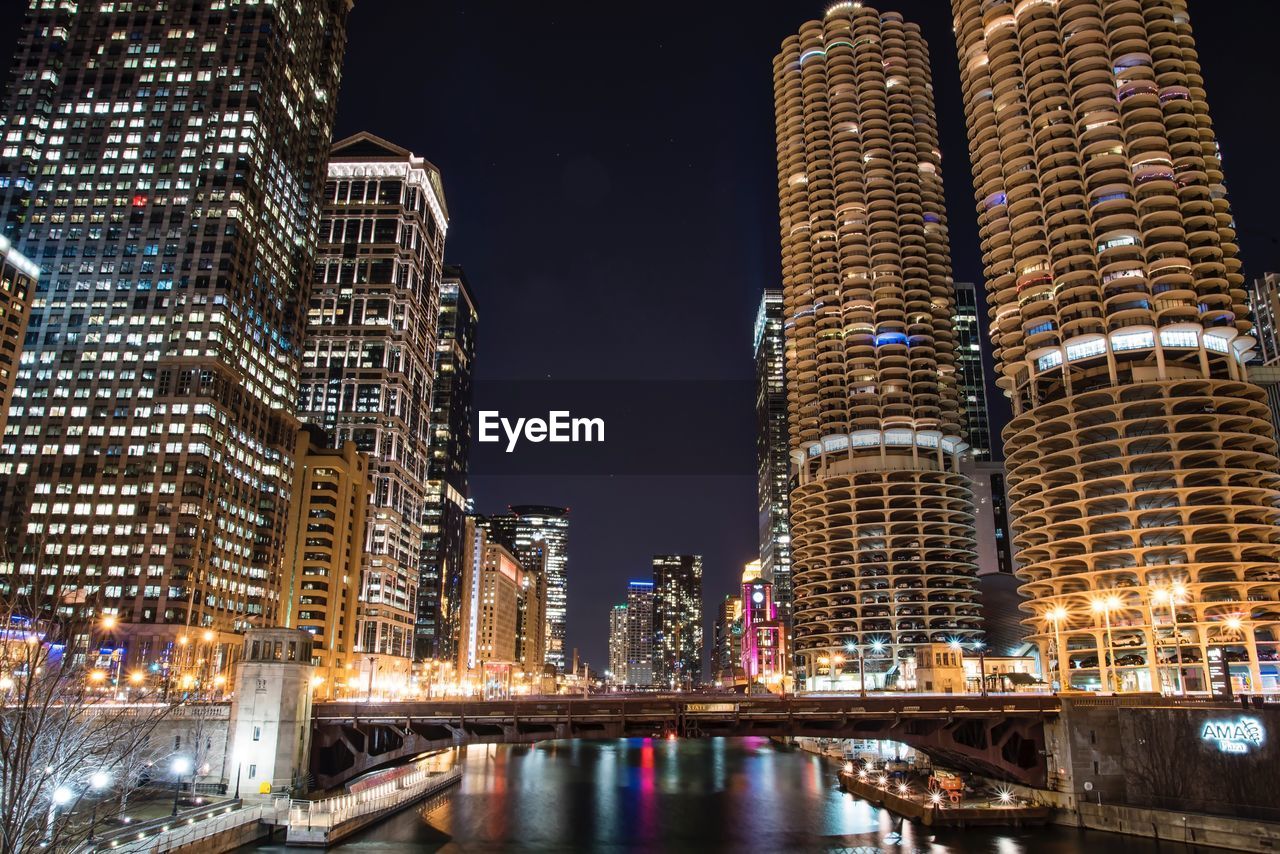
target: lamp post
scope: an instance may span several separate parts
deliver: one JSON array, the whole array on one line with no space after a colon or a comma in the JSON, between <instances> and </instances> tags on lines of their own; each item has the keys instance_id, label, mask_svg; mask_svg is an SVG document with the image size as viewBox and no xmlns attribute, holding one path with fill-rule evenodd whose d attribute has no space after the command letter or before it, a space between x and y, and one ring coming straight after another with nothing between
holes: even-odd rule
<instances>
[{"instance_id":1,"label":"lamp post","mask_svg":"<svg viewBox=\"0 0 1280 854\"><path fill-rule=\"evenodd\" d=\"M876 639L872 641L872 652L877 656L881 655L884 651L886 647L886 642L880 639Z\"/></svg>"},{"instance_id":2,"label":"lamp post","mask_svg":"<svg viewBox=\"0 0 1280 854\"><path fill-rule=\"evenodd\" d=\"M849 641L846 645L846 650L850 652L856 652L858 659L860 690L860 696L864 699L867 695L864 649L853 641Z\"/></svg>"},{"instance_id":3,"label":"lamp post","mask_svg":"<svg viewBox=\"0 0 1280 854\"><path fill-rule=\"evenodd\" d=\"M1181 601L1185 601L1187 594L1187 586L1181 582L1175 582L1167 587L1158 587L1152 590L1151 599L1154 604L1167 604L1171 622L1171 630L1174 643L1177 668L1177 688L1179 695L1185 696L1185 683L1181 650L1182 640L1181 630L1177 620L1176 606Z\"/></svg>"},{"instance_id":4,"label":"lamp post","mask_svg":"<svg viewBox=\"0 0 1280 854\"><path fill-rule=\"evenodd\" d=\"M179 809L179 799L183 775L190 771L192 767L192 763L190 759L184 756L179 756L174 759L172 766L172 770L175 776L174 795L171 816L177 817Z\"/></svg>"},{"instance_id":5,"label":"lamp post","mask_svg":"<svg viewBox=\"0 0 1280 854\"><path fill-rule=\"evenodd\" d=\"M1119 596L1115 594L1111 594L1105 597L1094 600L1091 606L1093 612L1103 614L1105 629L1105 638L1104 649L1100 651L1099 661L1100 671L1100 686L1105 690L1110 682L1110 689L1115 693L1119 693L1118 687L1110 660L1113 647L1110 613L1122 607L1123 603Z\"/></svg>"},{"instance_id":6,"label":"lamp post","mask_svg":"<svg viewBox=\"0 0 1280 854\"><path fill-rule=\"evenodd\" d=\"M42 847L48 847L53 841L57 809L64 806L72 800L73 796L72 790L63 784L55 788L51 795L51 803L47 818L46 835Z\"/></svg>"},{"instance_id":7,"label":"lamp post","mask_svg":"<svg viewBox=\"0 0 1280 854\"><path fill-rule=\"evenodd\" d=\"M1063 663L1064 659L1061 632L1061 625L1069 616L1067 609L1060 604L1050 609L1045 616L1053 623L1055 639L1055 660L1057 675L1057 691L1065 690L1066 686Z\"/></svg>"},{"instance_id":8,"label":"lamp post","mask_svg":"<svg viewBox=\"0 0 1280 854\"><path fill-rule=\"evenodd\" d=\"M90 776L90 788L96 792L100 792L106 788L110 783L110 776L104 771L97 771ZM89 830L88 841L93 842L95 838L95 834L97 818L98 800L96 797L93 803Z\"/></svg>"},{"instance_id":9,"label":"lamp post","mask_svg":"<svg viewBox=\"0 0 1280 854\"><path fill-rule=\"evenodd\" d=\"M986 679L985 664L985 642L976 639L973 644L977 651L979 657L980 679L980 693L984 698L988 695Z\"/></svg>"}]
</instances>

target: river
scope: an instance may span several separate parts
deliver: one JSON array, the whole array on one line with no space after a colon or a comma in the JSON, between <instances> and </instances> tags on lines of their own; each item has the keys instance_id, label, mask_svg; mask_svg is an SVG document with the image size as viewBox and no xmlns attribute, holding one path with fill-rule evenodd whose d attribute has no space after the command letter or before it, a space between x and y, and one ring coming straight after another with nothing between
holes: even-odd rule
<instances>
[{"instance_id":1,"label":"river","mask_svg":"<svg viewBox=\"0 0 1280 854\"><path fill-rule=\"evenodd\" d=\"M714 852L850 851L859 854L933 852L990 852L994 854L1174 854L1219 851L1066 828L935 830L895 820L887 813L838 790L835 764L808 753L777 746L765 739L558 741L529 746L473 746L459 752L465 773L459 786L431 803L406 809L331 849L349 854L392 854L396 852ZM259 847L258 852L292 850L277 845Z\"/></svg>"}]
</instances>

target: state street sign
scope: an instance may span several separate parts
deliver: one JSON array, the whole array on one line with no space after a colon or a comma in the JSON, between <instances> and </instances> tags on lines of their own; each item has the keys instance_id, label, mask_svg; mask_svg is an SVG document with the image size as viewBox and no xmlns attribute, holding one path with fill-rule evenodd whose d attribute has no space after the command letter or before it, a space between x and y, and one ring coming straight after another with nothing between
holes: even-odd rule
<instances>
[{"instance_id":1,"label":"state street sign","mask_svg":"<svg viewBox=\"0 0 1280 854\"><path fill-rule=\"evenodd\" d=\"M1245 717L1228 720L1211 720L1204 723L1201 728L1200 736L1202 740L1215 743L1218 749L1224 753L1245 754L1261 747L1265 739L1265 729L1257 719Z\"/></svg>"}]
</instances>

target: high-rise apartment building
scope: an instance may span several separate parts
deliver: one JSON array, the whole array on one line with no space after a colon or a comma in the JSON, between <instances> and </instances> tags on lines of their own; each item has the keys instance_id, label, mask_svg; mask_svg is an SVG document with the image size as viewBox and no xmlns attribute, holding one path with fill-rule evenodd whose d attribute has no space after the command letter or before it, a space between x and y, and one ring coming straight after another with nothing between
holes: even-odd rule
<instances>
[{"instance_id":1,"label":"high-rise apartment building","mask_svg":"<svg viewBox=\"0 0 1280 854\"><path fill-rule=\"evenodd\" d=\"M636 687L650 687L655 685L654 663L655 659L654 583L649 581L629 581L626 608L627 620L626 667L625 684Z\"/></svg>"},{"instance_id":2,"label":"high-rise apartment building","mask_svg":"<svg viewBox=\"0 0 1280 854\"><path fill-rule=\"evenodd\" d=\"M661 687L686 689L700 686L702 679L703 630L702 585L702 555L655 555L652 560L654 600L653 615L654 643L654 681Z\"/></svg>"},{"instance_id":3,"label":"high-rise apartment building","mask_svg":"<svg viewBox=\"0 0 1280 854\"><path fill-rule=\"evenodd\" d=\"M337 95L350 0L233 4L173 0L163 4L31 4L22 28L0 130L0 228L21 252L41 265L4 441L0 445L0 527L9 541L0 568L1 584L22 589L36 573L60 571L77 585L84 610L118 614L133 663L168 661L177 639L196 627L215 637L215 657L236 654L240 629L279 621L287 513L292 490L298 373L321 190Z\"/></svg>"},{"instance_id":4,"label":"high-rise apartment building","mask_svg":"<svg viewBox=\"0 0 1280 854\"><path fill-rule=\"evenodd\" d=\"M755 323L753 345L756 370L757 462L757 486L760 559L764 576L774 583L783 620L789 619L791 600L791 554L789 518L790 464L785 376L785 345L783 325L783 296L780 290L765 290L759 306Z\"/></svg>"},{"instance_id":5,"label":"high-rise apartment building","mask_svg":"<svg viewBox=\"0 0 1280 854\"><path fill-rule=\"evenodd\" d=\"M368 455L358 452L350 441L337 450L328 448L327 435L313 424L299 429L293 457L295 465L295 486L288 516L281 625L305 630L313 634L312 656L320 682L316 688L316 697L333 697L368 683L369 664L356 658L359 579L363 566L370 477Z\"/></svg>"},{"instance_id":6,"label":"high-rise apartment building","mask_svg":"<svg viewBox=\"0 0 1280 854\"><path fill-rule=\"evenodd\" d=\"M555 666L558 672L564 671L567 586L566 571L568 559L568 508L539 505L512 505L508 514L488 517L487 524L493 541L501 543L529 566L543 565L546 578L546 664Z\"/></svg>"},{"instance_id":7,"label":"high-rise apartment building","mask_svg":"<svg viewBox=\"0 0 1280 854\"><path fill-rule=\"evenodd\" d=\"M331 150L324 192L318 256L308 314L299 406L301 418L325 429L334 445L349 442L370 456L373 479L366 530L366 562L360 581L360 610L357 655L392 657L383 666L405 671L412 656L429 460L429 424L442 258L447 219L439 173L431 164L401 147L365 132L337 142Z\"/></svg>"},{"instance_id":8,"label":"high-rise apartment building","mask_svg":"<svg viewBox=\"0 0 1280 854\"><path fill-rule=\"evenodd\" d=\"M611 607L609 615L608 642L609 667L606 679L611 686L625 684L626 678L628 631L628 606L624 604L616 604Z\"/></svg>"},{"instance_id":9,"label":"high-rise apartment building","mask_svg":"<svg viewBox=\"0 0 1280 854\"><path fill-rule=\"evenodd\" d=\"M952 320L956 339L955 358L959 391L965 418L965 434L969 443L968 458L980 462L1000 457L994 450L987 399L984 359L981 347L982 332L985 325L979 317L977 295L973 283L957 281L954 285L955 304Z\"/></svg>"},{"instance_id":10,"label":"high-rise apartment building","mask_svg":"<svg viewBox=\"0 0 1280 854\"><path fill-rule=\"evenodd\" d=\"M453 660L456 656L455 646L459 628L465 520L469 504L468 470L473 371L475 362L478 313L462 268L446 265L442 272L435 355L435 373L431 405L428 478L425 505L422 570L420 575L414 657L421 659Z\"/></svg>"},{"instance_id":11,"label":"high-rise apartment building","mask_svg":"<svg viewBox=\"0 0 1280 854\"><path fill-rule=\"evenodd\" d=\"M917 25L858 3L832 4L822 21L810 21L784 42L774 67L790 446L797 484L791 495L794 650L803 687L829 687L857 678L845 652L850 643L884 651L867 663L878 684L893 684L918 645L976 637L981 632L974 576L973 518L968 480L957 470L965 442L957 378L954 296L928 50Z\"/></svg>"},{"instance_id":12,"label":"high-rise apartment building","mask_svg":"<svg viewBox=\"0 0 1280 854\"><path fill-rule=\"evenodd\" d=\"M1280 495L1276 445L1262 390L1248 381L1244 366L1254 346L1232 220L1185 0L1053 3L1004 0L952 0L982 242L998 385L1011 398L1014 418L1004 432L1008 485L1029 629L1051 671L1071 675L1064 687L1112 690L1210 691L1209 661L1218 656L1240 690L1274 690L1276 668Z\"/></svg>"},{"instance_id":13,"label":"high-rise apartment building","mask_svg":"<svg viewBox=\"0 0 1280 854\"><path fill-rule=\"evenodd\" d=\"M0 234L0 436L4 435L4 429L17 375L26 332L31 303L40 267L13 247L8 239ZM6 473L12 475L12 464Z\"/></svg>"}]
</instances>

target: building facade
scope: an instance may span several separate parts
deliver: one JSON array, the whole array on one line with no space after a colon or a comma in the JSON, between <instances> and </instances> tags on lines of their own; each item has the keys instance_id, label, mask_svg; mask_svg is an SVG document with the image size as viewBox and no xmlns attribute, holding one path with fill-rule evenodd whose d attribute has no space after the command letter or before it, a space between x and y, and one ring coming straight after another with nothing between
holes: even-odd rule
<instances>
[{"instance_id":1,"label":"building facade","mask_svg":"<svg viewBox=\"0 0 1280 854\"><path fill-rule=\"evenodd\" d=\"M892 684L918 645L981 634L975 585L972 494L958 464L966 446L957 372L954 296L928 50L917 25L858 3L835 3L821 21L810 21L784 42L774 67L790 450L797 483L790 496L794 598L792 621L798 680L805 687L845 686L858 676L839 666L849 645L880 646L878 684Z\"/></svg>"},{"instance_id":2,"label":"building facade","mask_svg":"<svg viewBox=\"0 0 1280 854\"><path fill-rule=\"evenodd\" d=\"M0 234L0 436L3 436L25 339L32 298L41 268L13 247L8 238Z\"/></svg>"},{"instance_id":3,"label":"building facade","mask_svg":"<svg viewBox=\"0 0 1280 854\"><path fill-rule=\"evenodd\" d=\"M965 418L965 434L969 443L968 458L980 462L1001 458L992 444L997 440L991 433L983 355L981 342L985 325L980 318L977 294L973 283L957 281L954 285L955 305L952 319L956 340L955 358L960 395Z\"/></svg>"},{"instance_id":4,"label":"building facade","mask_svg":"<svg viewBox=\"0 0 1280 854\"><path fill-rule=\"evenodd\" d=\"M326 430L333 445L350 442L372 459L373 479L366 530L366 564L360 580L360 621L357 654L398 657L397 668L412 659L429 457L429 425L441 267L447 217L437 169L405 149L365 132L337 142L331 150L323 201L319 249L309 309L299 405L299 417Z\"/></svg>"},{"instance_id":5,"label":"building facade","mask_svg":"<svg viewBox=\"0 0 1280 854\"><path fill-rule=\"evenodd\" d=\"M741 600L741 635L739 653L742 672L748 684L758 683L780 691L790 671L787 648L787 633L785 625L779 618L778 609L773 597L773 585L762 577L743 580Z\"/></svg>"},{"instance_id":6,"label":"building facade","mask_svg":"<svg viewBox=\"0 0 1280 854\"><path fill-rule=\"evenodd\" d=\"M1210 653L1223 658L1238 691L1275 691L1280 547L1273 532L1280 517L1280 469L1263 391L1248 380L1244 365L1254 348L1235 233L1185 0L1100 3L1016 3L1011 0L954 0L953 7L992 325L997 384L1012 401L1014 418L1005 430L1008 487L1027 627L1047 665L1070 676L1065 687L1122 691L1208 691Z\"/></svg>"},{"instance_id":7,"label":"building facade","mask_svg":"<svg viewBox=\"0 0 1280 854\"><path fill-rule=\"evenodd\" d=\"M785 376L785 339L783 327L783 296L780 290L765 290L759 307L754 328L754 350L756 374L757 460L757 484L759 539L759 555L765 577L773 582L783 620L789 619L791 600L791 542L789 521L790 463Z\"/></svg>"},{"instance_id":8,"label":"building facade","mask_svg":"<svg viewBox=\"0 0 1280 854\"><path fill-rule=\"evenodd\" d=\"M285 564L287 577L281 622L284 627L304 630L312 634L312 663L320 680L314 692L317 698L336 697L356 691L367 682L368 667L360 668L355 655L358 635L358 594L364 556L364 535L370 485L369 458L348 441L338 450L328 448L327 435L312 424L299 430L293 457L295 464L295 487L288 518Z\"/></svg>"},{"instance_id":9,"label":"building facade","mask_svg":"<svg viewBox=\"0 0 1280 854\"><path fill-rule=\"evenodd\" d=\"M970 479L974 497L976 557L977 575L995 572L1013 573L1016 551L1008 509L1005 468L1003 461L984 461L964 460L960 470Z\"/></svg>"},{"instance_id":10,"label":"building facade","mask_svg":"<svg viewBox=\"0 0 1280 854\"><path fill-rule=\"evenodd\" d=\"M715 619L713 623L713 638L711 656L712 678L718 686L734 685L740 669L742 601L739 595L726 595L717 607Z\"/></svg>"},{"instance_id":11,"label":"building facade","mask_svg":"<svg viewBox=\"0 0 1280 854\"><path fill-rule=\"evenodd\" d=\"M609 615L608 634L608 652L609 660L607 680L610 685L624 685L626 681L628 631L628 606L624 604L616 604L611 607Z\"/></svg>"},{"instance_id":12,"label":"building facade","mask_svg":"<svg viewBox=\"0 0 1280 854\"><path fill-rule=\"evenodd\" d=\"M506 696L514 689L523 666L522 657L525 651L520 632L521 611L528 586L525 572L517 556L500 543L491 540L485 527L474 517L469 517L466 524L467 547L464 551L465 566L461 604L464 630L459 637L456 671L463 686L485 697Z\"/></svg>"},{"instance_id":13,"label":"building facade","mask_svg":"<svg viewBox=\"0 0 1280 854\"><path fill-rule=\"evenodd\" d=\"M489 536L531 565L543 565L546 578L546 664L554 666L558 672L564 672L567 589L566 571L568 560L568 508L539 505L512 505L507 514L488 517Z\"/></svg>"},{"instance_id":14,"label":"building facade","mask_svg":"<svg viewBox=\"0 0 1280 854\"><path fill-rule=\"evenodd\" d=\"M419 659L454 660L459 624L465 520L469 506L468 468L471 427L472 380L475 362L478 315L463 269L447 265L443 268L437 325L434 381L431 406L428 477L424 514L423 553L415 633L415 657Z\"/></svg>"},{"instance_id":15,"label":"building facade","mask_svg":"<svg viewBox=\"0 0 1280 854\"><path fill-rule=\"evenodd\" d=\"M654 600L653 614L654 646L654 679L657 686L674 689L698 688L702 681L703 630L702 583L702 555L655 555L652 560Z\"/></svg>"},{"instance_id":16,"label":"building facade","mask_svg":"<svg viewBox=\"0 0 1280 854\"><path fill-rule=\"evenodd\" d=\"M133 664L168 661L177 639L199 626L225 656L239 655L238 631L279 621L287 512L292 489L298 371L325 162L338 92L349 0L222 7L190 0L175 0L164 7L120 12L113 5L35 4L30 7L13 62L0 147L0 228L18 249L41 266L4 442L0 444L0 526L9 542L0 572L5 584L30 573L60 571L77 586L81 611L117 614Z\"/></svg>"},{"instance_id":17,"label":"building facade","mask_svg":"<svg viewBox=\"0 0 1280 854\"><path fill-rule=\"evenodd\" d=\"M1259 364L1271 366L1280 363L1280 327L1277 322L1280 317L1280 273L1266 273L1251 281L1248 294L1250 310L1254 323L1252 334L1257 343L1253 361Z\"/></svg>"},{"instance_id":18,"label":"building facade","mask_svg":"<svg viewBox=\"0 0 1280 854\"><path fill-rule=\"evenodd\" d=\"M626 608L627 618L627 640L626 647L625 684L632 687L647 688L655 685L654 665L655 661L654 584L649 581L634 580L629 582Z\"/></svg>"}]
</instances>

